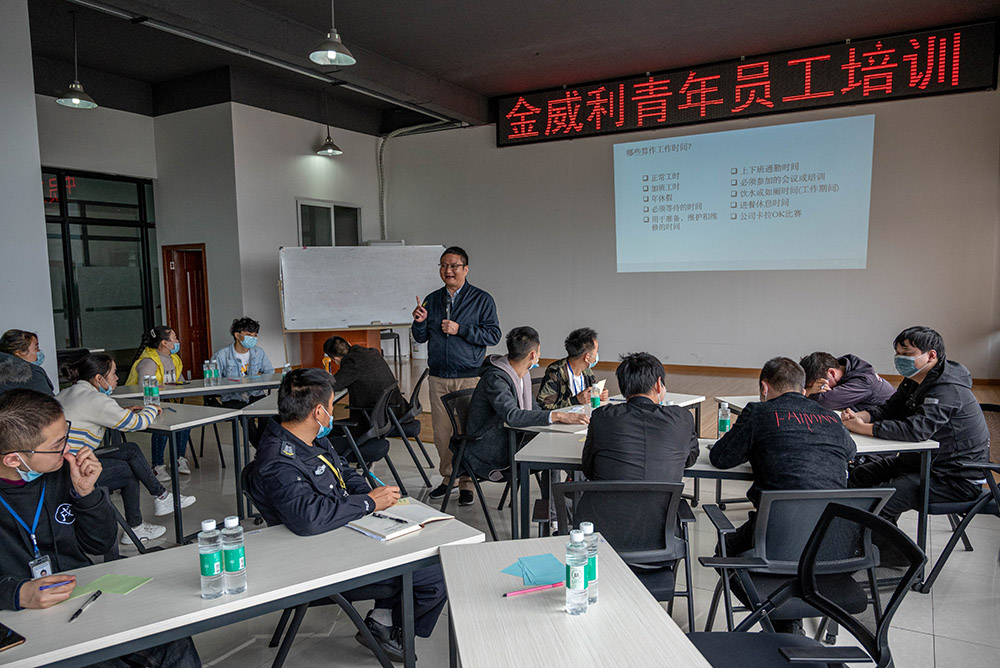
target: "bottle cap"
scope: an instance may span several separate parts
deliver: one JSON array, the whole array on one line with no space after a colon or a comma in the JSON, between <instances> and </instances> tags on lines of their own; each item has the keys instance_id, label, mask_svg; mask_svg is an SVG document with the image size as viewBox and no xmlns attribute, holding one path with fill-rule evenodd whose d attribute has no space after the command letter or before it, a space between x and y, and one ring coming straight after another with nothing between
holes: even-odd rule
<instances>
[{"instance_id":1,"label":"bottle cap","mask_svg":"<svg viewBox=\"0 0 1000 668\"><path fill-rule=\"evenodd\" d=\"M589 535L594 533L594 526L592 522L584 522L580 523L579 528L583 533L585 535Z\"/></svg>"},{"instance_id":2,"label":"bottle cap","mask_svg":"<svg viewBox=\"0 0 1000 668\"><path fill-rule=\"evenodd\" d=\"M583 532L579 530L572 530L570 533L571 542L583 542L584 538Z\"/></svg>"},{"instance_id":3,"label":"bottle cap","mask_svg":"<svg viewBox=\"0 0 1000 668\"><path fill-rule=\"evenodd\" d=\"M730 405L726 402L720 402L720 408L728 408L729 406Z\"/></svg>"},{"instance_id":4,"label":"bottle cap","mask_svg":"<svg viewBox=\"0 0 1000 668\"><path fill-rule=\"evenodd\" d=\"M239 526L239 518L236 516L229 516L224 519L224 528L234 528Z\"/></svg>"},{"instance_id":5,"label":"bottle cap","mask_svg":"<svg viewBox=\"0 0 1000 668\"><path fill-rule=\"evenodd\" d=\"M201 530L204 532L208 532L216 530L216 519L206 519L201 522Z\"/></svg>"}]
</instances>

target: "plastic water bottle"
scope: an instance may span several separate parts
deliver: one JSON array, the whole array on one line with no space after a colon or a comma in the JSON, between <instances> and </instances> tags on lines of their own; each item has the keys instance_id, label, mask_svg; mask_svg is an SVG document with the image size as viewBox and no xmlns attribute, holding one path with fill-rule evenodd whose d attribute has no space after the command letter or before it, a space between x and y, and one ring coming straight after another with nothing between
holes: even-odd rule
<instances>
[{"instance_id":1,"label":"plastic water bottle","mask_svg":"<svg viewBox=\"0 0 1000 668\"><path fill-rule=\"evenodd\" d=\"M566 577L565 581L566 599L566 611L572 615L579 615L587 612L588 602L586 571L588 560L588 552L584 539L584 533L579 530L572 530L570 534L570 540L566 548Z\"/></svg>"},{"instance_id":2,"label":"plastic water bottle","mask_svg":"<svg viewBox=\"0 0 1000 668\"><path fill-rule=\"evenodd\" d=\"M282 369L282 378L284 378L292 369L291 364L286 362L283 366Z\"/></svg>"},{"instance_id":3,"label":"plastic water bottle","mask_svg":"<svg viewBox=\"0 0 1000 668\"><path fill-rule=\"evenodd\" d=\"M201 581L201 597L205 599L212 599L220 597L224 591L224 580L222 562L222 536L216 528L216 521L212 519L202 520L201 531L198 535Z\"/></svg>"},{"instance_id":4,"label":"plastic water bottle","mask_svg":"<svg viewBox=\"0 0 1000 668\"><path fill-rule=\"evenodd\" d=\"M210 385L215 386L219 385L219 363L215 360L211 360L209 364L210 364L211 379Z\"/></svg>"},{"instance_id":5,"label":"plastic water bottle","mask_svg":"<svg viewBox=\"0 0 1000 668\"><path fill-rule=\"evenodd\" d=\"M202 367L203 371L203 378L205 385L209 385L211 378L211 365L209 360L205 360Z\"/></svg>"},{"instance_id":6,"label":"plastic water bottle","mask_svg":"<svg viewBox=\"0 0 1000 668\"><path fill-rule=\"evenodd\" d=\"M225 594L238 594L246 591L247 585L244 540L244 532L237 516L227 516L224 521L224 527L222 531L223 561L225 588Z\"/></svg>"},{"instance_id":7,"label":"plastic water bottle","mask_svg":"<svg viewBox=\"0 0 1000 668\"><path fill-rule=\"evenodd\" d=\"M720 436L730 431L731 425L731 414L729 406L727 402L720 402L718 416L718 434Z\"/></svg>"},{"instance_id":8,"label":"plastic water bottle","mask_svg":"<svg viewBox=\"0 0 1000 668\"><path fill-rule=\"evenodd\" d=\"M143 377L142 383L143 389L143 397L144 405L160 405L159 387L155 376L147 376L149 375Z\"/></svg>"},{"instance_id":9,"label":"plastic water bottle","mask_svg":"<svg viewBox=\"0 0 1000 668\"><path fill-rule=\"evenodd\" d=\"M141 377L141 384L143 392L143 399L144 405L149 405L151 402L151 393L149 379L150 377L148 375Z\"/></svg>"},{"instance_id":10,"label":"plastic water bottle","mask_svg":"<svg viewBox=\"0 0 1000 668\"><path fill-rule=\"evenodd\" d=\"M591 389L591 404L592 408L598 408L601 404L601 393L597 385L593 385Z\"/></svg>"},{"instance_id":11,"label":"plastic water bottle","mask_svg":"<svg viewBox=\"0 0 1000 668\"><path fill-rule=\"evenodd\" d=\"M588 600L589 605L595 604L598 600L598 537L595 533L593 523L589 522L581 522L580 529L584 535L584 541L587 547L588 559L586 573Z\"/></svg>"}]
</instances>

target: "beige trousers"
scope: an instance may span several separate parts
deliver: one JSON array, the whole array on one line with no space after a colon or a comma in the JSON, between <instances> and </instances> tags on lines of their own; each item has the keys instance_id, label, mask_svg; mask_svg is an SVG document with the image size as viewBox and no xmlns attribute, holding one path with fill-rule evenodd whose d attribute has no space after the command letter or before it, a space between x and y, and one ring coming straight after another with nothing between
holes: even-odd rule
<instances>
[{"instance_id":1,"label":"beige trousers","mask_svg":"<svg viewBox=\"0 0 1000 668\"><path fill-rule=\"evenodd\" d=\"M434 441L439 457L439 471L443 477L443 483L447 484L452 472L452 453L449 447L451 437L453 432L451 423L441 397L451 392L476 387L479 377L465 378L444 378L429 376L428 381ZM459 490L474 490L471 478L463 476L459 481Z\"/></svg>"}]
</instances>

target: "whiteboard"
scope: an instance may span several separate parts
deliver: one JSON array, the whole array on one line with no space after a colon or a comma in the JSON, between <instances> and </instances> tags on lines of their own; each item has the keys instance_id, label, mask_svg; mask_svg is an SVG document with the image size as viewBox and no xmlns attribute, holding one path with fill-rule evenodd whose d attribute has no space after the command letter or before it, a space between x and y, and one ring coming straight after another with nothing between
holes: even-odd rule
<instances>
[{"instance_id":1,"label":"whiteboard","mask_svg":"<svg viewBox=\"0 0 1000 668\"><path fill-rule=\"evenodd\" d=\"M382 324L410 324L417 296L423 299L428 293L443 286L438 269L444 246L373 246L369 247L287 247L279 250L283 326L286 331L328 330Z\"/></svg>"}]
</instances>

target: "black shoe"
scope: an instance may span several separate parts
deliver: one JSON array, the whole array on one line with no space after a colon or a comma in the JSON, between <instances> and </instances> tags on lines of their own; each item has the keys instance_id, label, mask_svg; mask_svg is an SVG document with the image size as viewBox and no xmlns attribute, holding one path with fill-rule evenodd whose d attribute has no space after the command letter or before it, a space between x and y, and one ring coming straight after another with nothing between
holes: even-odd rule
<instances>
[{"instance_id":1,"label":"black shoe","mask_svg":"<svg viewBox=\"0 0 1000 668\"><path fill-rule=\"evenodd\" d=\"M448 486L446 482L444 482L432 490L429 494L429 498L434 500L443 498L447 491ZM458 489L457 487L453 487L452 492Z\"/></svg>"},{"instance_id":2,"label":"black shoe","mask_svg":"<svg viewBox=\"0 0 1000 668\"><path fill-rule=\"evenodd\" d=\"M468 506L473 505L474 501L474 496L472 491L465 490L461 490L459 498L459 506Z\"/></svg>"},{"instance_id":3,"label":"black shoe","mask_svg":"<svg viewBox=\"0 0 1000 668\"><path fill-rule=\"evenodd\" d=\"M394 626L385 626L373 620L369 614L365 620L365 624L386 656L392 661L398 663L404 662L404 657L402 629ZM355 637L358 642L369 649L374 650L368 643L364 635L359 631Z\"/></svg>"}]
</instances>

